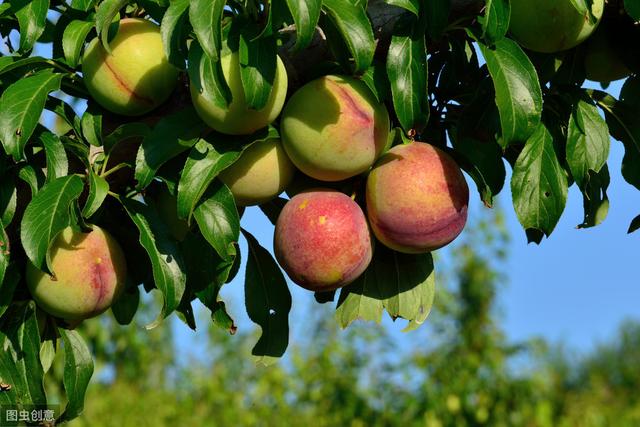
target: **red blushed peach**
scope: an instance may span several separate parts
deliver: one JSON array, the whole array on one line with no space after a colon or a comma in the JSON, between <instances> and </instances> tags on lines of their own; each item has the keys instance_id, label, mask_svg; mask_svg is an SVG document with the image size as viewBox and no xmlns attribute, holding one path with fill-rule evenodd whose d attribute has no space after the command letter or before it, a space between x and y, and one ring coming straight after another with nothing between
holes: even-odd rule
<instances>
[{"instance_id":1,"label":"red blushed peach","mask_svg":"<svg viewBox=\"0 0 640 427\"><path fill-rule=\"evenodd\" d=\"M455 239L462 231L466 223L469 194L469 189L460 169L450 156L436 147L419 142L395 146L381 158L368 177L366 192L367 212L371 227L375 235L384 245L400 252L409 253L424 253L443 247Z\"/></svg>"},{"instance_id":2,"label":"red blushed peach","mask_svg":"<svg viewBox=\"0 0 640 427\"><path fill-rule=\"evenodd\" d=\"M41 271L32 264L27 264L26 281L33 297L40 308L51 315L73 322L96 316L108 309L124 288L126 277L126 263L122 250L118 244L108 233L97 226L93 226L93 231L86 233L75 231L69 226L59 234L50 248L51 265L55 278Z\"/></svg>"},{"instance_id":3,"label":"red blushed peach","mask_svg":"<svg viewBox=\"0 0 640 427\"><path fill-rule=\"evenodd\" d=\"M345 194L329 190L314 190L297 194L284 207L276 223L274 239L274 249L277 260L293 281L304 288L314 291L330 291L349 284L361 275L370 263L373 249L371 236L364 214L359 206Z\"/></svg>"}]
</instances>

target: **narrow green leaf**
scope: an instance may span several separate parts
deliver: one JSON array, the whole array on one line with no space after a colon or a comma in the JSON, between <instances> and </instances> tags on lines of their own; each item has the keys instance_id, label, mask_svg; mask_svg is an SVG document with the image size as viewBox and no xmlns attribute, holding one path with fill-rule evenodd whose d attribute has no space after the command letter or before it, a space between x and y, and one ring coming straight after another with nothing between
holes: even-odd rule
<instances>
[{"instance_id":1,"label":"narrow green leaf","mask_svg":"<svg viewBox=\"0 0 640 427\"><path fill-rule=\"evenodd\" d=\"M496 104L499 110L502 133L500 143L505 148L512 143L526 141L538 127L541 119L542 105L542 94L540 84L535 69L529 59L516 42L505 38L495 42L495 48L488 47L480 43L479 45L493 79L496 96Z\"/></svg>"},{"instance_id":2,"label":"narrow green leaf","mask_svg":"<svg viewBox=\"0 0 640 427\"><path fill-rule=\"evenodd\" d=\"M99 110L95 109L90 105L83 114L80 121L83 138L92 145L98 147L102 146L102 114Z\"/></svg>"},{"instance_id":3,"label":"narrow green leaf","mask_svg":"<svg viewBox=\"0 0 640 427\"><path fill-rule=\"evenodd\" d=\"M74 9L87 12L88 11L92 8L93 8L97 0L72 0L71 3L70 7Z\"/></svg>"},{"instance_id":4,"label":"narrow green leaf","mask_svg":"<svg viewBox=\"0 0 640 427\"><path fill-rule=\"evenodd\" d=\"M114 317L119 324L125 326L131 323L138 309L140 301L140 292L138 286L129 286L123 293L114 303L111 308Z\"/></svg>"},{"instance_id":5,"label":"narrow green leaf","mask_svg":"<svg viewBox=\"0 0 640 427\"><path fill-rule=\"evenodd\" d=\"M368 69L372 62L375 49L375 41L372 28L363 3L353 0L323 0L322 7L326 14L326 21L324 18L322 25L330 47L342 62L344 67L352 70L354 74L362 74Z\"/></svg>"},{"instance_id":6,"label":"narrow green leaf","mask_svg":"<svg viewBox=\"0 0 640 427\"><path fill-rule=\"evenodd\" d=\"M26 253L33 264L41 270L51 274L48 250L51 243L60 231L69 225L69 210L71 203L79 197L84 186L81 178L74 175L58 178L46 184L31 201L27 207L23 216L20 229L20 239Z\"/></svg>"},{"instance_id":7,"label":"narrow green leaf","mask_svg":"<svg viewBox=\"0 0 640 427\"><path fill-rule=\"evenodd\" d=\"M13 176L7 170L5 174L0 173L0 221L7 226L11 223L15 214L17 207L17 191L15 182Z\"/></svg>"},{"instance_id":8,"label":"narrow green leaf","mask_svg":"<svg viewBox=\"0 0 640 427\"><path fill-rule=\"evenodd\" d=\"M277 62L277 39L273 37L260 38L254 39L252 33L244 32L240 36L239 49L240 75L246 102L248 107L255 110L259 110L265 107L269 99L273 86L276 74Z\"/></svg>"},{"instance_id":9,"label":"narrow green leaf","mask_svg":"<svg viewBox=\"0 0 640 427\"><path fill-rule=\"evenodd\" d=\"M226 109L231 101L232 97L231 92L224 77L220 61L214 61L206 55L199 44L194 41L190 44L188 59L188 73L190 81L191 90L201 94L207 100L219 108Z\"/></svg>"},{"instance_id":10,"label":"narrow green leaf","mask_svg":"<svg viewBox=\"0 0 640 427\"><path fill-rule=\"evenodd\" d=\"M221 46L221 35L222 31L221 26L221 22L223 11L227 0L190 0L189 13L189 19L194 30L197 39L207 56L214 62L218 62Z\"/></svg>"},{"instance_id":11,"label":"narrow green leaf","mask_svg":"<svg viewBox=\"0 0 640 427\"><path fill-rule=\"evenodd\" d=\"M215 181L208 189L195 209L193 213L199 228L202 234L223 260L229 260L236 255L236 249L235 245L238 241L240 229L240 220L233 196L228 187L219 181Z\"/></svg>"},{"instance_id":12,"label":"narrow green leaf","mask_svg":"<svg viewBox=\"0 0 640 427\"><path fill-rule=\"evenodd\" d=\"M78 64L80 59L80 55L87 36L94 26L94 23L80 20L73 20L68 24L64 30L62 40L62 46L66 63L72 67L76 67Z\"/></svg>"},{"instance_id":13,"label":"narrow green leaf","mask_svg":"<svg viewBox=\"0 0 640 427\"><path fill-rule=\"evenodd\" d=\"M62 143L59 137L50 132L45 132L40 135L40 141L44 147L45 151L47 167L47 182L50 182L57 178L65 176L68 174L68 159Z\"/></svg>"},{"instance_id":14,"label":"narrow green leaf","mask_svg":"<svg viewBox=\"0 0 640 427\"><path fill-rule=\"evenodd\" d=\"M399 121L406 133L413 129L420 131L426 126L429 118L429 109L427 85L428 70L427 65L426 48L424 36L419 33L414 25L409 26L399 24L392 37L387 58L386 68L390 83L394 108Z\"/></svg>"},{"instance_id":15,"label":"narrow green leaf","mask_svg":"<svg viewBox=\"0 0 640 427\"><path fill-rule=\"evenodd\" d=\"M421 3L420 0L385 0L385 3L395 6L400 7L412 13L417 17L419 16Z\"/></svg>"},{"instance_id":16,"label":"narrow green leaf","mask_svg":"<svg viewBox=\"0 0 640 427\"><path fill-rule=\"evenodd\" d=\"M89 218L98 211L108 194L109 188L109 184L106 179L98 175L90 168L88 178L89 188L89 192L84 206L82 212L83 218Z\"/></svg>"},{"instance_id":17,"label":"narrow green leaf","mask_svg":"<svg viewBox=\"0 0 640 427\"><path fill-rule=\"evenodd\" d=\"M588 183L589 171L598 173L607 161L610 145L609 130L604 118L600 116L598 109L590 101L583 99L578 99L573 109L569 122L566 151L567 161L573 177L577 184L583 190Z\"/></svg>"},{"instance_id":18,"label":"narrow green leaf","mask_svg":"<svg viewBox=\"0 0 640 427\"><path fill-rule=\"evenodd\" d=\"M105 153L110 153L114 148L117 145L121 142L133 138L145 138L150 134L151 130L146 123L129 122L120 126L104 138L104 147Z\"/></svg>"},{"instance_id":19,"label":"narrow green leaf","mask_svg":"<svg viewBox=\"0 0 640 427\"><path fill-rule=\"evenodd\" d=\"M24 159L24 148L36 127L43 110L47 96L50 92L60 89L62 74L55 74L49 71L42 71L34 75L20 80L11 85L5 90L0 99L0 139L6 152L17 161Z\"/></svg>"},{"instance_id":20,"label":"narrow green leaf","mask_svg":"<svg viewBox=\"0 0 640 427\"><path fill-rule=\"evenodd\" d=\"M610 181L610 174L606 162L597 173L591 170L588 171L588 176L585 181L585 185L582 190L583 196L584 218L583 222L577 228L588 228L596 226L602 223L608 214L609 208L609 201L607 191Z\"/></svg>"},{"instance_id":21,"label":"narrow green leaf","mask_svg":"<svg viewBox=\"0 0 640 427\"><path fill-rule=\"evenodd\" d=\"M31 50L36 42L44 32L45 28L47 14L49 7L49 0L11 0L11 5L15 11L15 15L18 21L20 29L20 46L19 50L24 53Z\"/></svg>"},{"instance_id":22,"label":"narrow green leaf","mask_svg":"<svg viewBox=\"0 0 640 427\"><path fill-rule=\"evenodd\" d=\"M322 3L322 0L286 0L288 8L293 18L296 28L296 41L294 47L294 51L300 51L306 48L312 40L319 20Z\"/></svg>"},{"instance_id":23,"label":"narrow green leaf","mask_svg":"<svg viewBox=\"0 0 640 427\"><path fill-rule=\"evenodd\" d=\"M557 157L554 147L553 138L545 125L541 125L527 141L515 164L511 181L511 187L514 207L518 218L521 224L526 231L531 229L543 233L548 237L555 227L565 207L568 189L567 179Z\"/></svg>"},{"instance_id":24,"label":"narrow green leaf","mask_svg":"<svg viewBox=\"0 0 640 427\"><path fill-rule=\"evenodd\" d=\"M74 419L82 413L84 408L84 401L87 388L94 370L94 365L91 353L87 345L77 331L61 329L59 330L63 340L65 357L63 377L63 384L66 392L67 402L66 408L58 420L60 423Z\"/></svg>"},{"instance_id":25,"label":"narrow green leaf","mask_svg":"<svg viewBox=\"0 0 640 427\"><path fill-rule=\"evenodd\" d=\"M97 9L95 16L95 25L97 33L101 40L101 42L107 52L111 52L109 45L109 39L108 41L110 27L119 11L130 1L127 0L103 0L100 4Z\"/></svg>"},{"instance_id":26,"label":"narrow green leaf","mask_svg":"<svg viewBox=\"0 0 640 427\"><path fill-rule=\"evenodd\" d=\"M135 178L138 182L136 188L141 191L150 184L157 171L164 163L193 146L198 140L197 136L204 130L205 126L191 106L160 120L149 135L145 137L139 150L136 159Z\"/></svg>"},{"instance_id":27,"label":"narrow green leaf","mask_svg":"<svg viewBox=\"0 0 640 427\"><path fill-rule=\"evenodd\" d=\"M482 38L490 45L503 38L508 31L510 18L510 5L509 0L486 0L485 11L484 15L478 18L482 28Z\"/></svg>"},{"instance_id":28,"label":"narrow green leaf","mask_svg":"<svg viewBox=\"0 0 640 427\"><path fill-rule=\"evenodd\" d=\"M17 264L13 264L8 266L4 274L4 278L0 282L0 319L8 309L12 303L15 291L21 278L20 274L17 270Z\"/></svg>"},{"instance_id":29,"label":"narrow green leaf","mask_svg":"<svg viewBox=\"0 0 640 427\"><path fill-rule=\"evenodd\" d=\"M186 279L186 269L182 255L177 243L169 234L158 214L156 207L152 204L144 204L134 199L122 199L122 203L139 231L139 241L146 251L152 264L154 283L161 292L164 298L164 304L161 312L155 321L146 327L150 329L155 327L178 307L185 291Z\"/></svg>"},{"instance_id":30,"label":"narrow green leaf","mask_svg":"<svg viewBox=\"0 0 640 427\"><path fill-rule=\"evenodd\" d=\"M40 339L36 314L36 307L33 301L25 303L13 304L0 320L0 374L3 383L9 384L11 388L0 393L0 405L46 405L47 401L43 385L43 368L39 357Z\"/></svg>"},{"instance_id":31,"label":"narrow green leaf","mask_svg":"<svg viewBox=\"0 0 640 427\"><path fill-rule=\"evenodd\" d=\"M269 252L261 246L257 240L248 231L242 230L248 244L249 252L245 276L245 305L250 319L261 327L262 333L251 353L257 357L257 362L266 365L273 363L283 355L288 345L289 335L288 317L292 303L291 295L282 272Z\"/></svg>"},{"instance_id":32,"label":"narrow green leaf","mask_svg":"<svg viewBox=\"0 0 640 427\"><path fill-rule=\"evenodd\" d=\"M185 37L188 33L188 28L184 28L188 26L188 11L190 0L176 0L171 2L163 17L161 24L161 34L166 56L170 62L180 69L184 69L187 55L186 41Z\"/></svg>"},{"instance_id":33,"label":"narrow green leaf","mask_svg":"<svg viewBox=\"0 0 640 427\"><path fill-rule=\"evenodd\" d=\"M4 304L2 301L3 297L2 294L5 291L3 283L6 271L9 265L10 259L10 242L8 236L5 231L5 226L0 218L0 292L0 310ZM13 290L6 293L13 295ZM2 314L0 312L0 317Z\"/></svg>"},{"instance_id":34,"label":"narrow green leaf","mask_svg":"<svg viewBox=\"0 0 640 427\"><path fill-rule=\"evenodd\" d=\"M640 215L639 215L633 219L630 225L628 230L628 234L629 234L633 233L639 229L640 229Z\"/></svg>"}]
</instances>

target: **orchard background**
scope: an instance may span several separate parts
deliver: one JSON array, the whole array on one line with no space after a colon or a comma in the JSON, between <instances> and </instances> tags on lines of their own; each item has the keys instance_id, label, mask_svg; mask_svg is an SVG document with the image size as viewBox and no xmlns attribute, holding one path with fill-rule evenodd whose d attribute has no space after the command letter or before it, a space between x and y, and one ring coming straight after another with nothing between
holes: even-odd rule
<instances>
[{"instance_id":1,"label":"orchard background","mask_svg":"<svg viewBox=\"0 0 640 427\"><path fill-rule=\"evenodd\" d=\"M639 326L628 321L605 343L578 357L541 339L514 342L506 336L496 306L496 294L512 272L510 239L539 243L542 253L569 227L590 228L615 221L608 233L633 233L640 225L640 209L629 202L640 188L640 132L638 92L640 9L634 0L488 1L411 0L237 1L17 0L0 3L0 145L0 406L21 408L48 404L57 409L55 425L73 420L71 425L418 425L631 426L640 423ZM458 240L442 251L412 255L397 253L378 241L366 273L335 292L300 293L287 279L272 255L272 224L291 195L320 184L297 174L281 196L245 209L224 177L250 149L283 136L287 102L308 83L327 75L351 76L373 105L385 104L391 126L385 149L422 140L448 153L466 173L471 195L468 225ZM97 227L108 231L123 249L127 270L109 312L82 322L104 310L97 305L89 316L57 311L35 291L29 274L49 278L63 231L95 236ZM103 80L90 84L91 49L108 49L126 25L125 17L157 23L163 63L124 99ZM601 259L550 249L561 263L576 264L596 277L633 287L633 270L607 271L613 256L633 266L633 234ZM367 171L321 185L350 196L370 217L372 207L365 202ZM249 109L218 129L196 98L224 112L241 92ZM249 110L262 110L281 88L279 73L287 73L285 112L276 111L252 130ZM567 279L585 285L585 292L606 293L617 286L576 275ZM385 310L391 319L404 318L411 332L401 339L386 319L381 326L354 320L381 321ZM566 219L565 205L575 196L582 198L583 220ZM224 62L237 54L239 79L227 85ZM567 308L581 298L540 285L549 300L563 296ZM150 61L134 60L121 79L145 70ZM178 326L199 331L200 342L181 340ZM503 209L518 218L522 233L505 224ZM607 243L591 238L586 251L607 251ZM70 271L87 265L78 256Z\"/></svg>"}]
</instances>

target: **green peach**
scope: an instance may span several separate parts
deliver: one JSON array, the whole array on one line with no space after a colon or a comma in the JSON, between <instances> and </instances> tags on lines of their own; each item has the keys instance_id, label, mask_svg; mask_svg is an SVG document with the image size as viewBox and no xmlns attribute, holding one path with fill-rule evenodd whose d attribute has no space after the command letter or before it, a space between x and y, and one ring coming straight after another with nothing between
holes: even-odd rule
<instances>
[{"instance_id":1,"label":"green peach","mask_svg":"<svg viewBox=\"0 0 640 427\"><path fill-rule=\"evenodd\" d=\"M42 310L52 315L74 323L97 315L108 309L124 288L126 279L126 263L122 250L116 241L104 230L96 226L92 226L93 230L88 233L78 232L67 226L55 239L50 249L51 266L54 277L39 270L29 262L26 272L26 281L33 298Z\"/></svg>"},{"instance_id":2,"label":"green peach","mask_svg":"<svg viewBox=\"0 0 640 427\"><path fill-rule=\"evenodd\" d=\"M118 114L130 116L142 115L156 108L169 98L177 83L178 71L168 60L165 54L159 27L146 19L127 18L120 21L116 35L109 43L111 54L106 51L97 37L88 44L83 57L82 66L84 81L91 96L104 108Z\"/></svg>"},{"instance_id":3,"label":"green peach","mask_svg":"<svg viewBox=\"0 0 640 427\"><path fill-rule=\"evenodd\" d=\"M190 85L190 90L193 104L198 114L207 125L218 132L233 135L243 135L250 134L266 126L275 120L280 113L285 101L288 84L287 73L282 61L278 56L275 76L272 89L266 105L260 110L250 109L247 104L241 79L239 57L238 52L224 55L220 60L224 77L231 92L232 100L227 108L221 108L208 101L197 89L195 85Z\"/></svg>"},{"instance_id":4,"label":"green peach","mask_svg":"<svg viewBox=\"0 0 640 427\"><path fill-rule=\"evenodd\" d=\"M582 14L574 7L571 0L511 0L511 17L509 30L514 39L527 48L534 51L546 53L552 53L573 48L589 37L598 25L604 11L604 0L594 0L592 6L592 12L596 19L595 23L591 22L588 13Z\"/></svg>"},{"instance_id":5,"label":"green peach","mask_svg":"<svg viewBox=\"0 0 640 427\"><path fill-rule=\"evenodd\" d=\"M281 134L285 149L296 167L309 176L324 181L340 181L367 171L381 154L387 144L390 126L388 113L384 105L378 102L364 82L349 77L337 76L325 76L307 84L295 92L285 107L281 123Z\"/></svg>"},{"instance_id":6,"label":"green peach","mask_svg":"<svg viewBox=\"0 0 640 427\"><path fill-rule=\"evenodd\" d=\"M266 202L282 193L292 180L295 169L283 148L280 139L270 139L259 141L248 147L234 164L220 173L219 177L230 189L238 206L247 206L256 205Z\"/></svg>"},{"instance_id":7,"label":"green peach","mask_svg":"<svg viewBox=\"0 0 640 427\"><path fill-rule=\"evenodd\" d=\"M371 227L375 235L385 246L404 253L424 253L443 247L455 239L462 231L466 223L469 194L468 186L460 169L450 156L443 151L431 145L419 142L414 142L409 144L395 146L384 155L370 173L367 182L366 193L367 213Z\"/></svg>"},{"instance_id":8,"label":"green peach","mask_svg":"<svg viewBox=\"0 0 640 427\"><path fill-rule=\"evenodd\" d=\"M349 284L360 276L370 263L373 251L371 235L364 214L358 204L345 194L329 190L320 189L301 193L293 197L284 207L277 220L274 236L274 252L279 263L295 283L306 289L314 291L330 291Z\"/></svg>"}]
</instances>

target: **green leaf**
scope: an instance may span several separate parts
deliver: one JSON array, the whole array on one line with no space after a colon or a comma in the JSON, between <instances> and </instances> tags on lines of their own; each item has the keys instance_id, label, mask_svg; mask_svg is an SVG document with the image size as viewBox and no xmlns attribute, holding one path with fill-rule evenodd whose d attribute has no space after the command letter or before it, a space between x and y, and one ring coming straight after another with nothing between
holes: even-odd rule
<instances>
[{"instance_id":1,"label":"green leaf","mask_svg":"<svg viewBox=\"0 0 640 427\"><path fill-rule=\"evenodd\" d=\"M608 214L609 206L609 200L607 194L607 190L610 183L610 174L606 162L598 173L589 170L585 186L582 190L583 195L584 217L583 223L577 226L580 228L588 228L596 226L602 223Z\"/></svg>"},{"instance_id":2,"label":"green leaf","mask_svg":"<svg viewBox=\"0 0 640 427\"><path fill-rule=\"evenodd\" d=\"M239 50L240 74L246 102L248 107L255 110L259 110L265 107L269 99L275 78L277 65L277 39L273 37L259 38L253 39L254 34L247 32L240 33Z\"/></svg>"},{"instance_id":3,"label":"green leaf","mask_svg":"<svg viewBox=\"0 0 640 427\"><path fill-rule=\"evenodd\" d=\"M107 52L111 54L111 51L108 40L110 27L120 10L128 3L128 0L105 0L100 3L97 9L95 16L95 24L97 33L101 40L101 42Z\"/></svg>"},{"instance_id":4,"label":"green leaf","mask_svg":"<svg viewBox=\"0 0 640 427\"><path fill-rule=\"evenodd\" d=\"M319 20L322 4L322 0L286 0L287 6L293 18L296 28L296 41L294 47L294 51L300 51L306 48L312 40Z\"/></svg>"},{"instance_id":5,"label":"green leaf","mask_svg":"<svg viewBox=\"0 0 640 427\"><path fill-rule=\"evenodd\" d=\"M197 39L200 45L212 61L217 62L219 58L219 54L221 47L222 34L221 21L226 1L224 0L190 0L189 14L189 18Z\"/></svg>"},{"instance_id":6,"label":"green leaf","mask_svg":"<svg viewBox=\"0 0 640 427\"><path fill-rule=\"evenodd\" d=\"M427 85L428 70L427 65L426 48L424 36L419 33L415 25L409 26L405 23L399 24L392 37L387 58L386 68L390 83L394 108L399 121L406 133L413 129L420 131L426 126L429 118L429 109Z\"/></svg>"},{"instance_id":7,"label":"green leaf","mask_svg":"<svg viewBox=\"0 0 640 427\"><path fill-rule=\"evenodd\" d=\"M46 156L47 172L47 182L50 182L57 178L66 176L68 173L68 162L67 155L64 149L64 147L58 136L50 132L45 132L40 135L40 141L44 147Z\"/></svg>"},{"instance_id":8,"label":"green leaf","mask_svg":"<svg viewBox=\"0 0 640 427\"><path fill-rule=\"evenodd\" d=\"M29 185L32 195L35 196L38 192L40 188L44 183L44 176L41 170L34 167L28 164L22 164L18 172L18 177L23 181Z\"/></svg>"},{"instance_id":9,"label":"green leaf","mask_svg":"<svg viewBox=\"0 0 640 427\"><path fill-rule=\"evenodd\" d=\"M584 189L588 183L589 171L598 173L605 164L609 154L610 145L609 130L605 120L601 117L597 108L589 99L577 99L570 117L568 129L566 152L567 161L573 177L580 188Z\"/></svg>"},{"instance_id":10,"label":"green leaf","mask_svg":"<svg viewBox=\"0 0 640 427\"><path fill-rule=\"evenodd\" d=\"M188 16L187 9L189 8L190 0L176 0L171 2L163 17L161 24L161 34L166 56L170 62L180 69L184 69L187 52L186 42L185 37L188 33L188 28L184 28L188 25Z\"/></svg>"},{"instance_id":11,"label":"green leaf","mask_svg":"<svg viewBox=\"0 0 640 427\"><path fill-rule=\"evenodd\" d=\"M66 63L72 67L76 67L79 62L81 52L88 34L93 29L94 23L80 20L73 20L68 24L64 30L62 40L62 46Z\"/></svg>"},{"instance_id":12,"label":"green leaf","mask_svg":"<svg viewBox=\"0 0 640 427\"><path fill-rule=\"evenodd\" d=\"M509 28L510 14L510 5L509 0L486 0L485 11L484 15L477 18L482 28L482 38L490 45L494 44L495 42L504 38Z\"/></svg>"},{"instance_id":13,"label":"green leaf","mask_svg":"<svg viewBox=\"0 0 640 427\"><path fill-rule=\"evenodd\" d=\"M640 21L640 3L635 0L624 0L624 5L627 12L632 18L636 22Z\"/></svg>"},{"instance_id":14,"label":"green leaf","mask_svg":"<svg viewBox=\"0 0 640 427\"><path fill-rule=\"evenodd\" d=\"M123 293L114 303L111 308L114 317L119 324L125 326L131 323L138 309L140 301L140 292L138 286L129 286Z\"/></svg>"},{"instance_id":15,"label":"green leaf","mask_svg":"<svg viewBox=\"0 0 640 427\"><path fill-rule=\"evenodd\" d=\"M427 33L431 39L439 39L449 22L450 9L452 4L451 0L430 0L423 3L426 10L425 12L427 24Z\"/></svg>"},{"instance_id":16,"label":"green leaf","mask_svg":"<svg viewBox=\"0 0 640 427\"><path fill-rule=\"evenodd\" d=\"M257 240L248 231L242 230L248 244L249 252L245 276L245 305L250 319L261 327L262 333L251 353L257 357L257 362L266 365L273 363L283 355L288 345L289 336L288 317L292 303L291 295L282 272L269 252L261 246Z\"/></svg>"},{"instance_id":17,"label":"green leaf","mask_svg":"<svg viewBox=\"0 0 640 427\"><path fill-rule=\"evenodd\" d=\"M4 278L0 282L0 319L8 309L13 300L14 293L20 281L21 276L16 267L17 264L7 265L6 271L4 273Z\"/></svg>"},{"instance_id":18,"label":"green leaf","mask_svg":"<svg viewBox=\"0 0 640 427\"><path fill-rule=\"evenodd\" d=\"M109 188L109 184L106 179L98 175L89 167L88 181L89 183L89 192L84 206L82 212L82 216L85 218L89 218L98 211L98 210L102 205L108 194Z\"/></svg>"},{"instance_id":19,"label":"green leaf","mask_svg":"<svg viewBox=\"0 0 640 427\"><path fill-rule=\"evenodd\" d=\"M20 229L20 238L25 251L32 263L39 269L48 273L53 273L49 268L50 264L48 251L50 244L60 232L69 225L70 206L80 195L84 186L82 179L74 175L58 178L46 184L33 198L25 210Z\"/></svg>"},{"instance_id":20,"label":"green leaf","mask_svg":"<svg viewBox=\"0 0 640 427\"><path fill-rule=\"evenodd\" d=\"M369 88L376 98L377 101L381 103L391 98L391 91L389 79L387 75L386 67L384 63L375 61L367 71L362 75L361 79Z\"/></svg>"},{"instance_id":21,"label":"green leaf","mask_svg":"<svg viewBox=\"0 0 640 427\"><path fill-rule=\"evenodd\" d=\"M567 178L558 160L554 147L554 143L552 135L543 123L527 141L514 166L511 184L514 208L521 224L526 231L533 230L544 233L548 237L555 227L565 207L568 189Z\"/></svg>"},{"instance_id":22,"label":"green leaf","mask_svg":"<svg viewBox=\"0 0 640 427\"><path fill-rule=\"evenodd\" d=\"M24 159L24 149L36 126L44 108L48 93L60 89L62 74L54 74L49 71L42 71L33 76L22 79L9 86L4 92L0 100L0 139L6 152L17 161Z\"/></svg>"},{"instance_id":23,"label":"green leaf","mask_svg":"<svg viewBox=\"0 0 640 427\"><path fill-rule=\"evenodd\" d=\"M221 171L235 162L241 153L242 147L238 146L232 148L228 147L224 151L218 152L213 145L201 138L191 150L181 174L180 180L178 184L177 198L178 216L189 221L197 203L211 183Z\"/></svg>"},{"instance_id":24,"label":"green leaf","mask_svg":"<svg viewBox=\"0 0 640 427\"><path fill-rule=\"evenodd\" d=\"M136 158L135 178L138 182L136 188L141 191L150 184L157 171L164 163L193 146L198 140L197 136L204 130L205 126L191 106L169 116L162 118L150 133L144 139L141 145Z\"/></svg>"},{"instance_id":25,"label":"green leaf","mask_svg":"<svg viewBox=\"0 0 640 427\"><path fill-rule=\"evenodd\" d=\"M7 226L11 223L15 214L17 206L17 190L13 176L7 170L5 174L0 174L0 221Z\"/></svg>"},{"instance_id":26,"label":"green leaf","mask_svg":"<svg viewBox=\"0 0 640 427\"><path fill-rule=\"evenodd\" d=\"M420 11L420 0L385 0L385 3L395 6L400 7L412 13L418 18ZM426 3L431 3L434 1L432 0Z\"/></svg>"},{"instance_id":27,"label":"green leaf","mask_svg":"<svg viewBox=\"0 0 640 427\"><path fill-rule=\"evenodd\" d=\"M133 138L146 138L152 131L146 123L129 122L122 125L117 128L107 136L104 139L104 147L105 153L110 153L114 148L117 145L121 142Z\"/></svg>"},{"instance_id":28,"label":"green leaf","mask_svg":"<svg viewBox=\"0 0 640 427\"><path fill-rule=\"evenodd\" d=\"M46 405L47 401L43 385L43 370L39 356L40 344L40 339L36 314L36 306L32 300L27 303L13 304L0 320L0 379L12 387L8 390L0 392L0 405Z\"/></svg>"},{"instance_id":29,"label":"green leaf","mask_svg":"<svg viewBox=\"0 0 640 427\"><path fill-rule=\"evenodd\" d=\"M49 7L49 0L11 0L12 8L16 11L15 15L18 21L20 29L20 46L19 50L24 53L30 51L36 42L44 32L45 28L47 14Z\"/></svg>"},{"instance_id":30,"label":"green leaf","mask_svg":"<svg viewBox=\"0 0 640 427\"><path fill-rule=\"evenodd\" d=\"M71 3L70 7L73 9L84 11L88 11L92 8L93 8L97 0L72 0Z\"/></svg>"},{"instance_id":31,"label":"green leaf","mask_svg":"<svg viewBox=\"0 0 640 427\"><path fill-rule=\"evenodd\" d=\"M499 111L502 131L501 146L506 147L512 143L526 141L538 127L541 119L542 105L542 94L540 84L535 69L529 59L516 42L506 38L495 42L495 48L490 48L480 43L479 45L493 79L496 96L496 104Z\"/></svg>"},{"instance_id":32,"label":"green leaf","mask_svg":"<svg viewBox=\"0 0 640 427\"><path fill-rule=\"evenodd\" d=\"M150 329L155 327L178 307L185 291L186 279L186 271L184 261L179 246L171 236L158 215L157 210L153 204L144 204L134 199L122 199L123 206L140 232L139 241L146 251L151 261L154 281L156 286L161 292L164 298L163 308L157 319L146 328Z\"/></svg>"},{"instance_id":33,"label":"green leaf","mask_svg":"<svg viewBox=\"0 0 640 427\"><path fill-rule=\"evenodd\" d=\"M202 234L223 260L229 260L236 255L236 249L235 245L238 241L240 229L240 220L233 196L228 187L219 181L215 181L209 188L194 211L193 214L200 230Z\"/></svg>"},{"instance_id":34,"label":"green leaf","mask_svg":"<svg viewBox=\"0 0 640 427\"><path fill-rule=\"evenodd\" d=\"M61 329L59 330L63 340L65 357L63 377L63 382L68 402L62 415L59 417L58 422L61 423L74 419L81 414L84 408L84 401L87 388L94 370L94 366L91 353L86 343L77 331Z\"/></svg>"},{"instance_id":35,"label":"green leaf","mask_svg":"<svg viewBox=\"0 0 640 427\"><path fill-rule=\"evenodd\" d=\"M232 97L231 92L224 77L220 61L214 61L206 55L199 44L194 41L190 44L188 59L188 72L191 88L201 94L207 100L219 108L226 109L231 101Z\"/></svg>"},{"instance_id":36,"label":"green leaf","mask_svg":"<svg viewBox=\"0 0 640 427\"><path fill-rule=\"evenodd\" d=\"M327 17L322 22L329 45L338 59L342 61L344 67L352 70L354 74L362 74L368 69L372 62L375 49L375 41L371 24L362 3L354 0L323 0L322 5Z\"/></svg>"},{"instance_id":37,"label":"green leaf","mask_svg":"<svg viewBox=\"0 0 640 427\"><path fill-rule=\"evenodd\" d=\"M102 115L100 111L101 110L93 109L91 103L88 109L84 112L80 121L83 138L92 145L98 147L102 146Z\"/></svg>"},{"instance_id":38,"label":"green leaf","mask_svg":"<svg viewBox=\"0 0 640 427\"><path fill-rule=\"evenodd\" d=\"M3 299L3 294L5 291L3 283L6 271L9 265L10 259L10 242L8 236L5 231L5 227L2 221L0 219L0 292L0 310L5 306ZM10 292L7 288L7 294L13 296L13 288ZM0 316L3 314L0 311Z\"/></svg>"},{"instance_id":39,"label":"green leaf","mask_svg":"<svg viewBox=\"0 0 640 427\"><path fill-rule=\"evenodd\" d=\"M435 277L432 257L430 253L417 255L402 254L391 250L381 245L377 245L373 260L365 272L355 281L341 290L336 311L336 316L341 326L345 328L355 320L360 320L381 322L383 307L394 320L399 317L410 321L405 330L415 329L425 321L429 314L434 301L435 293Z\"/></svg>"},{"instance_id":40,"label":"green leaf","mask_svg":"<svg viewBox=\"0 0 640 427\"><path fill-rule=\"evenodd\" d=\"M629 234L633 233L639 229L640 229L640 215L639 215L633 219L630 225L628 230L628 234Z\"/></svg>"}]
</instances>

